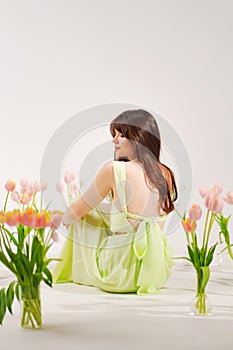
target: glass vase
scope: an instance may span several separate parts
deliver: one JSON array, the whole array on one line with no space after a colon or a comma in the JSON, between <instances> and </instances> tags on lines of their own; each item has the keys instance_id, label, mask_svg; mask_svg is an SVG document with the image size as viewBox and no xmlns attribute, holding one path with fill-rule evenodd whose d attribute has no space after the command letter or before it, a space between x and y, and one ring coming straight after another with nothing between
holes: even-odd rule
<instances>
[{"instance_id":1,"label":"glass vase","mask_svg":"<svg viewBox=\"0 0 233 350\"><path fill-rule=\"evenodd\" d=\"M221 254L219 259L218 262L218 268L220 271L228 273L228 272L231 273L233 272L233 261L228 252L226 252Z\"/></svg>"},{"instance_id":2,"label":"glass vase","mask_svg":"<svg viewBox=\"0 0 233 350\"><path fill-rule=\"evenodd\" d=\"M200 293L196 295L196 297L192 300L191 305L191 314L193 315L200 316L204 316L211 315L212 305L209 299L206 295L205 293Z\"/></svg>"},{"instance_id":3,"label":"glass vase","mask_svg":"<svg viewBox=\"0 0 233 350\"><path fill-rule=\"evenodd\" d=\"M205 290L206 285L209 279L209 275L204 281L203 272L198 271L196 274L197 282L196 297L192 300L191 305L191 311L192 315L199 316L206 316L211 315L212 304L211 303L209 299L206 295Z\"/></svg>"},{"instance_id":4,"label":"glass vase","mask_svg":"<svg viewBox=\"0 0 233 350\"><path fill-rule=\"evenodd\" d=\"M21 326L24 328L35 329L42 328L41 310L40 289L40 285L20 285L20 304L21 322Z\"/></svg>"}]
</instances>

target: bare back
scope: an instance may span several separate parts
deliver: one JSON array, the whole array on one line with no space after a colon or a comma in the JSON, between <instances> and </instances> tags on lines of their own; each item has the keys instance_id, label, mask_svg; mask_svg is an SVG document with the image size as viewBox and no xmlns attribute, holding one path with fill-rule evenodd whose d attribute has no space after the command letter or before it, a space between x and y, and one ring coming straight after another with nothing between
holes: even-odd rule
<instances>
[{"instance_id":1,"label":"bare back","mask_svg":"<svg viewBox=\"0 0 233 350\"><path fill-rule=\"evenodd\" d=\"M128 162L125 162L126 174L126 183L125 187L126 199L127 211L134 214L147 217L148 216L159 216L164 214L160 211L159 202L159 193L157 189L150 190L147 185L143 169L139 164L132 161ZM120 210L122 209L119 202L116 187L114 180L113 192L114 196L114 203L116 207ZM128 220L132 226L136 228L138 226L139 222L128 217Z\"/></svg>"}]
</instances>

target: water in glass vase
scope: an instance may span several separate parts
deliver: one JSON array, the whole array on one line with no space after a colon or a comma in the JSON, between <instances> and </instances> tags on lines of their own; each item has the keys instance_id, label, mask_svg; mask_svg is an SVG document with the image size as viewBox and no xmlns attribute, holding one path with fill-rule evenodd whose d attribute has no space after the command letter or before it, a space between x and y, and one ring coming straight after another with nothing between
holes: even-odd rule
<instances>
[{"instance_id":1,"label":"water in glass vase","mask_svg":"<svg viewBox=\"0 0 233 350\"><path fill-rule=\"evenodd\" d=\"M191 313L192 315L201 316L206 316L211 315L212 305L209 299L204 292L201 294L197 294L195 298L192 300L191 305Z\"/></svg>"},{"instance_id":2,"label":"water in glass vase","mask_svg":"<svg viewBox=\"0 0 233 350\"><path fill-rule=\"evenodd\" d=\"M21 326L24 328L35 329L42 328L41 310L40 289L40 285L33 286L31 285L20 285L20 302L21 322Z\"/></svg>"}]
</instances>

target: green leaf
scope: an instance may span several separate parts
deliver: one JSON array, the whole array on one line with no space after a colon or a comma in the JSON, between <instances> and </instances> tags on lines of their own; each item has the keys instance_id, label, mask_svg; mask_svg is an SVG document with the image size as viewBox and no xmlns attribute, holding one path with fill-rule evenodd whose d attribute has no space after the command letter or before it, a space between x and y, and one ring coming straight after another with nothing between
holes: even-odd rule
<instances>
[{"instance_id":1,"label":"green leaf","mask_svg":"<svg viewBox=\"0 0 233 350\"><path fill-rule=\"evenodd\" d=\"M228 226L229 220L231 216L230 214L228 217L225 218L222 214L220 215L215 217L215 219L218 224L221 230L220 233L221 235L222 233L225 239L226 244L229 245L230 243L230 235L228 230Z\"/></svg>"},{"instance_id":2,"label":"green leaf","mask_svg":"<svg viewBox=\"0 0 233 350\"><path fill-rule=\"evenodd\" d=\"M25 244L26 248L26 255L28 258L29 259L30 250L29 245L28 243Z\"/></svg>"},{"instance_id":3,"label":"green leaf","mask_svg":"<svg viewBox=\"0 0 233 350\"><path fill-rule=\"evenodd\" d=\"M187 245L188 251L190 258L190 259L194 265L194 253L192 249L189 245Z\"/></svg>"},{"instance_id":4,"label":"green leaf","mask_svg":"<svg viewBox=\"0 0 233 350\"><path fill-rule=\"evenodd\" d=\"M31 266L30 262L26 256L27 255L21 254L21 256L19 258L20 263L24 270L24 274L25 280L24 278L25 284L26 284L30 285L31 283L32 273Z\"/></svg>"},{"instance_id":5,"label":"green leaf","mask_svg":"<svg viewBox=\"0 0 233 350\"><path fill-rule=\"evenodd\" d=\"M42 273L41 272L37 273L37 272L33 274L33 285L37 285L41 282L42 278Z\"/></svg>"},{"instance_id":6,"label":"green leaf","mask_svg":"<svg viewBox=\"0 0 233 350\"><path fill-rule=\"evenodd\" d=\"M15 288L15 294L17 298L18 301L20 301L19 292L19 285L20 284L16 283Z\"/></svg>"},{"instance_id":7,"label":"green leaf","mask_svg":"<svg viewBox=\"0 0 233 350\"><path fill-rule=\"evenodd\" d=\"M206 260L206 264L207 266L210 265L211 261L212 263L214 253L217 245L219 243L217 243L213 245L209 250Z\"/></svg>"},{"instance_id":8,"label":"green leaf","mask_svg":"<svg viewBox=\"0 0 233 350\"><path fill-rule=\"evenodd\" d=\"M4 288L0 290L0 324L2 325L3 320L6 312L6 301L5 288Z\"/></svg>"},{"instance_id":9,"label":"green leaf","mask_svg":"<svg viewBox=\"0 0 233 350\"><path fill-rule=\"evenodd\" d=\"M43 268L43 247L41 243L41 242L38 241L38 247L37 256L36 263L37 267L36 271L39 272L41 272Z\"/></svg>"},{"instance_id":10,"label":"green leaf","mask_svg":"<svg viewBox=\"0 0 233 350\"><path fill-rule=\"evenodd\" d=\"M48 285L52 287L52 275L48 268L45 268L43 272L43 274L45 274L47 278L46 280L44 277L43 275L43 278L44 282L48 284Z\"/></svg>"},{"instance_id":11,"label":"green leaf","mask_svg":"<svg viewBox=\"0 0 233 350\"><path fill-rule=\"evenodd\" d=\"M22 251L24 244L25 235L24 232L24 226L21 224L20 223L17 227L18 235L18 251Z\"/></svg>"},{"instance_id":12,"label":"green leaf","mask_svg":"<svg viewBox=\"0 0 233 350\"><path fill-rule=\"evenodd\" d=\"M204 290L208 282L210 275L210 270L209 266L202 266L200 269L202 275L201 282L201 287L204 292Z\"/></svg>"},{"instance_id":13,"label":"green leaf","mask_svg":"<svg viewBox=\"0 0 233 350\"><path fill-rule=\"evenodd\" d=\"M13 253L11 249L4 243L6 251L11 260L11 262L15 263L14 264L16 263L17 255L18 254Z\"/></svg>"},{"instance_id":14,"label":"green leaf","mask_svg":"<svg viewBox=\"0 0 233 350\"><path fill-rule=\"evenodd\" d=\"M14 286L16 282L14 281L12 282L11 282L6 292L6 299L7 307L10 313L12 314L12 310L11 308L14 298Z\"/></svg>"},{"instance_id":15,"label":"green leaf","mask_svg":"<svg viewBox=\"0 0 233 350\"><path fill-rule=\"evenodd\" d=\"M17 246L18 246L18 243L14 236L14 233L12 233L7 229L4 227L3 228L6 233L7 233L10 238L11 241Z\"/></svg>"},{"instance_id":16,"label":"green leaf","mask_svg":"<svg viewBox=\"0 0 233 350\"><path fill-rule=\"evenodd\" d=\"M13 262L8 261L8 260L3 252L0 251L0 261L11 271L15 274L17 275L17 273L12 263Z\"/></svg>"},{"instance_id":17,"label":"green leaf","mask_svg":"<svg viewBox=\"0 0 233 350\"><path fill-rule=\"evenodd\" d=\"M197 237L195 232L192 232L192 240L193 238L192 247L194 251L198 245L197 244Z\"/></svg>"},{"instance_id":18,"label":"green leaf","mask_svg":"<svg viewBox=\"0 0 233 350\"><path fill-rule=\"evenodd\" d=\"M194 253L194 265L196 269L199 269L201 267L200 258L200 251L198 247L196 245Z\"/></svg>"},{"instance_id":19,"label":"green leaf","mask_svg":"<svg viewBox=\"0 0 233 350\"><path fill-rule=\"evenodd\" d=\"M53 242L51 243L46 247L45 246L44 252L44 256L46 254L49 249L53 244Z\"/></svg>"},{"instance_id":20,"label":"green leaf","mask_svg":"<svg viewBox=\"0 0 233 350\"><path fill-rule=\"evenodd\" d=\"M46 267L50 262L55 261L62 261L62 259L60 258L52 258L44 260L44 267ZM179 259L180 258L185 259L185 258L191 261L191 260L186 257L179 257L175 258L172 259Z\"/></svg>"},{"instance_id":21,"label":"green leaf","mask_svg":"<svg viewBox=\"0 0 233 350\"><path fill-rule=\"evenodd\" d=\"M204 264L206 252L206 250L203 246L200 251L200 266L203 266Z\"/></svg>"},{"instance_id":22,"label":"green leaf","mask_svg":"<svg viewBox=\"0 0 233 350\"><path fill-rule=\"evenodd\" d=\"M39 241L37 236L34 236L33 239L31 253L31 262L34 268L35 263L40 259L41 259L41 248L42 250L41 245L41 243Z\"/></svg>"}]
</instances>

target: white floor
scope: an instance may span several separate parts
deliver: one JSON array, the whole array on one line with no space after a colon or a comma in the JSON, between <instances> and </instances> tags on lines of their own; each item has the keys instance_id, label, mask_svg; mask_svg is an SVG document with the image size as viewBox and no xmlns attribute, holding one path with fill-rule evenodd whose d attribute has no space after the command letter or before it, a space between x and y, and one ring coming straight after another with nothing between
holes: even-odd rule
<instances>
[{"instance_id":1,"label":"white floor","mask_svg":"<svg viewBox=\"0 0 233 350\"><path fill-rule=\"evenodd\" d=\"M71 350L76 349L156 349L160 350L167 349L233 349L233 272L221 272L216 267L212 267L211 278L206 291L212 302L212 315L207 317L190 316L190 303L195 294L195 275L192 267L179 264L173 267L172 273L164 288L159 291L157 295L149 296L138 296L134 294L119 294L107 293L96 288L72 284L64 284L56 285L51 289L43 284L42 289L43 330L29 330L21 329L19 322L19 303L14 303L14 316L7 315L0 330L0 343L1 349L12 350L30 349L34 350L41 349ZM10 279L3 271L0 280L0 287L6 285Z\"/></svg>"}]
</instances>

